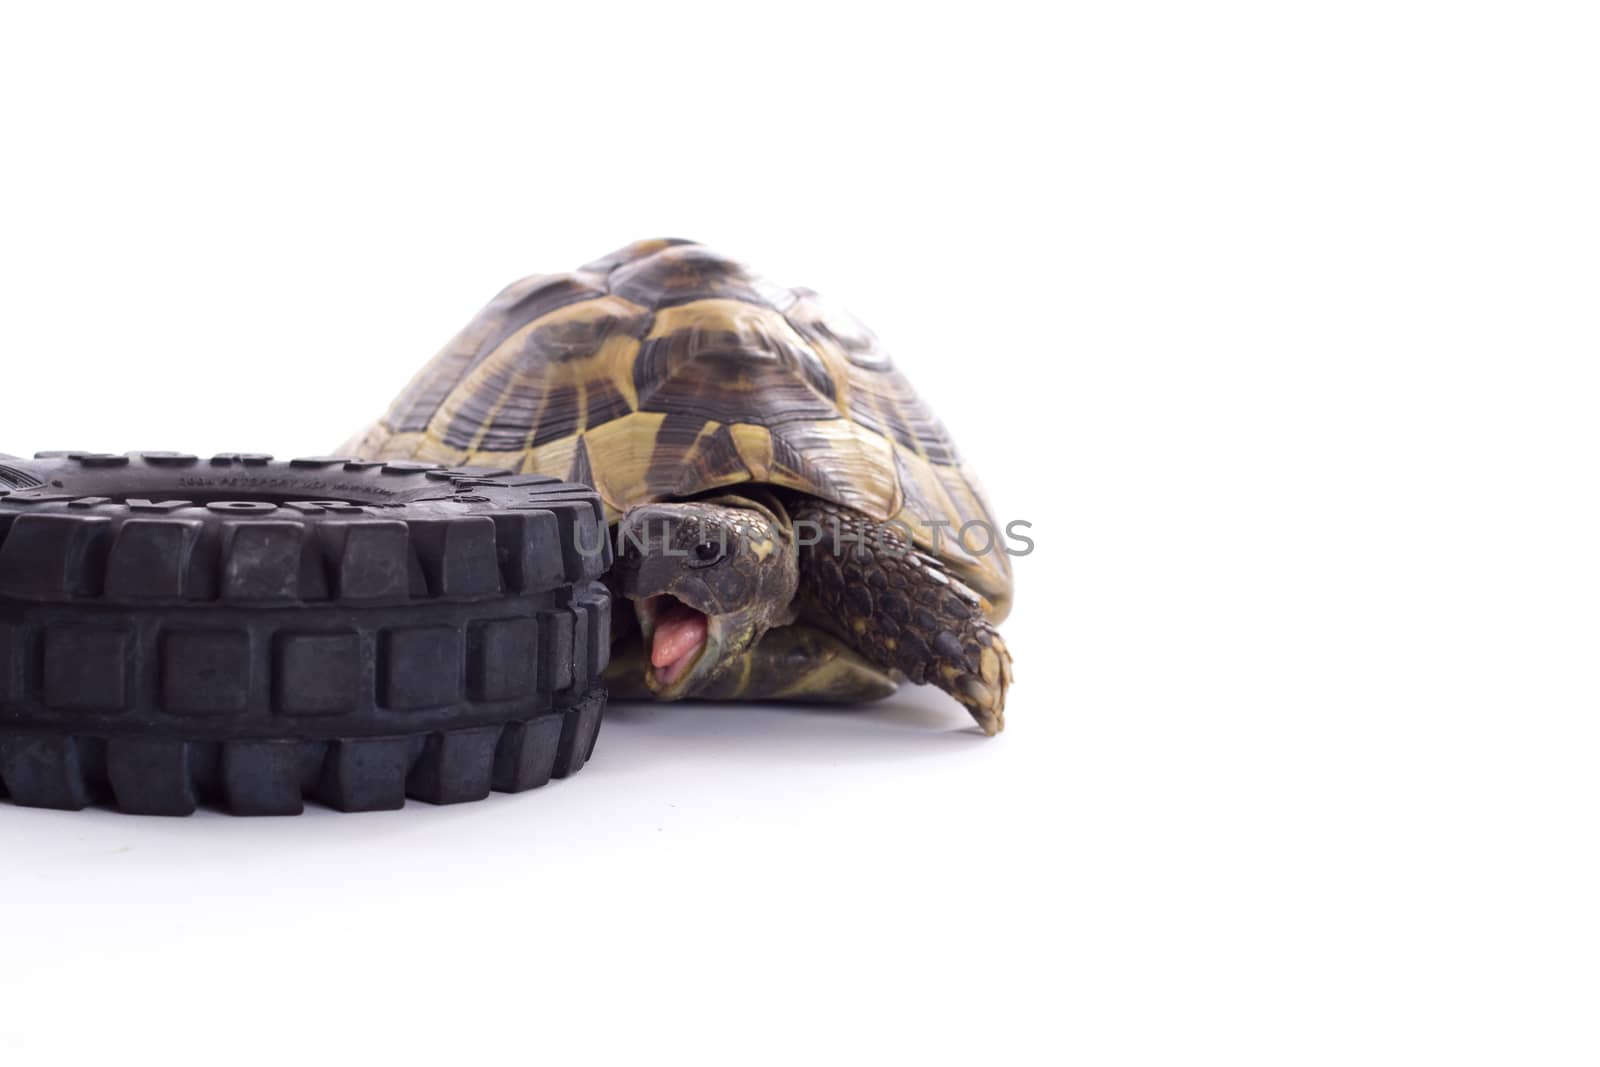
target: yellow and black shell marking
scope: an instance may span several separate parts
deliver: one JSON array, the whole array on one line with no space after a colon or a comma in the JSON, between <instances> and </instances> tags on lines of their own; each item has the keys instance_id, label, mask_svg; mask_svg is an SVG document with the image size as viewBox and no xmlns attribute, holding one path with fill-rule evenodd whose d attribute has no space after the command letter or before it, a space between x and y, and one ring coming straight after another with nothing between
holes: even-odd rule
<instances>
[{"instance_id":1,"label":"yellow and black shell marking","mask_svg":"<svg viewBox=\"0 0 1600 1067\"><path fill-rule=\"evenodd\" d=\"M942 425L865 327L809 290L776 287L740 264L696 243L668 239L637 242L571 273L529 277L506 288L414 378L379 421L348 445L356 453L514 468L594 485L613 520L633 506L750 482L798 490L908 528L915 540L985 598L991 619L1003 618L1010 603L1013 575L985 496ZM983 525L962 543L958 530Z\"/></svg>"}]
</instances>

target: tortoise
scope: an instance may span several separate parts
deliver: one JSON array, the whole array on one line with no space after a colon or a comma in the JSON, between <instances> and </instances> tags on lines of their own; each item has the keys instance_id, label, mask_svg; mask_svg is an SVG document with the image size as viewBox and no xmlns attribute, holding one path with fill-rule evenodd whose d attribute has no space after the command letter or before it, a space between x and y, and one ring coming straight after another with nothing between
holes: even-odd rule
<instances>
[{"instance_id":1,"label":"tortoise","mask_svg":"<svg viewBox=\"0 0 1600 1067\"><path fill-rule=\"evenodd\" d=\"M988 735L1000 731L1011 672L1010 654L994 627L1009 610L1014 581L984 494L945 430L866 328L806 288L780 288L733 260L689 240L639 241L572 272L528 277L507 287L421 370L376 423L344 446L350 455L501 467L593 485L603 500L618 554L607 582L635 610L615 613L607 683L616 698L865 701L892 694L902 679L939 686L964 705Z\"/></svg>"}]
</instances>

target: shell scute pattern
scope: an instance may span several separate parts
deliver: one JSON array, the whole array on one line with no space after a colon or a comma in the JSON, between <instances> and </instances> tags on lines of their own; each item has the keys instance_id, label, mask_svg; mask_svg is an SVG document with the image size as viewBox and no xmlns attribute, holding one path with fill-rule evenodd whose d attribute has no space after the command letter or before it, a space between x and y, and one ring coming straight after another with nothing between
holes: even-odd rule
<instances>
[{"instance_id":1,"label":"shell scute pattern","mask_svg":"<svg viewBox=\"0 0 1600 1067\"><path fill-rule=\"evenodd\" d=\"M471 452L509 452L532 449L634 411L631 366L638 351L638 341L651 321L647 311L603 295L544 315L508 336L462 380L458 405L446 421L436 417L445 445Z\"/></svg>"},{"instance_id":2,"label":"shell scute pattern","mask_svg":"<svg viewBox=\"0 0 1600 1067\"><path fill-rule=\"evenodd\" d=\"M899 371L872 331L844 310L830 306L812 290L796 290L800 298L788 314L796 329L819 349L837 354L848 389L850 417L927 459L930 463L959 464L960 457L946 429Z\"/></svg>"},{"instance_id":3,"label":"shell scute pattern","mask_svg":"<svg viewBox=\"0 0 1600 1067\"><path fill-rule=\"evenodd\" d=\"M663 309L703 300L724 299L781 311L795 301L793 292L774 285L742 265L700 245L689 243L676 243L640 258L629 258L609 275L609 288L612 293L641 306Z\"/></svg>"},{"instance_id":4,"label":"shell scute pattern","mask_svg":"<svg viewBox=\"0 0 1600 1067\"><path fill-rule=\"evenodd\" d=\"M973 520L993 523L987 503L945 429L866 327L806 289L784 289L705 247L677 239L637 242L572 273L528 278L503 290L413 381L376 426L350 445L357 452L499 466L583 481L597 488L612 520L633 505L755 481L814 494L879 519L904 522L921 548L939 555L1003 615L1010 597L1011 569L1004 552L970 553L951 534Z\"/></svg>"},{"instance_id":5,"label":"shell scute pattern","mask_svg":"<svg viewBox=\"0 0 1600 1067\"><path fill-rule=\"evenodd\" d=\"M463 380L484 360L522 326L566 306L602 296L605 292L603 277L578 274L535 275L507 286L466 328L415 376L391 407L388 420L397 432L426 432L441 407Z\"/></svg>"},{"instance_id":6,"label":"shell scute pattern","mask_svg":"<svg viewBox=\"0 0 1600 1067\"><path fill-rule=\"evenodd\" d=\"M708 421L753 423L770 426L787 421L840 418L833 382L820 358L776 312L719 296L659 312L656 324L634 364L633 377L640 410L696 415Z\"/></svg>"}]
</instances>

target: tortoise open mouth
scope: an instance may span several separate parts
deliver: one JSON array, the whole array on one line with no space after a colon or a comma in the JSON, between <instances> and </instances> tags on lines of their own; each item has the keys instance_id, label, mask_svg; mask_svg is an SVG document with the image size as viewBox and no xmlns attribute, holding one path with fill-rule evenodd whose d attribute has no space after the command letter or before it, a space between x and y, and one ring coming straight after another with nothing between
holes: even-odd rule
<instances>
[{"instance_id":1,"label":"tortoise open mouth","mask_svg":"<svg viewBox=\"0 0 1600 1067\"><path fill-rule=\"evenodd\" d=\"M714 621L704 613L667 594L661 594L636 602L636 609L644 641L649 648L651 666L647 675L647 683L659 698L671 699L685 694L696 676L696 670L714 644Z\"/></svg>"}]
</instances>

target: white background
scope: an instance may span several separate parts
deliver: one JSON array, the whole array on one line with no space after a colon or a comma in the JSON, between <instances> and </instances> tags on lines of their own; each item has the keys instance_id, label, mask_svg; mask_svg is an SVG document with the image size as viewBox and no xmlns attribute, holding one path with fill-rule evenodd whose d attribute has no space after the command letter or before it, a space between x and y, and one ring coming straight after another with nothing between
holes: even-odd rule
<instances>
[{"instance_id":1,"label":"white background","mask_svg":"<svg viewBox=\"0 0 1600 1067\"><path fill-rule=\"evenodd\" d=\"M1010 729L986 742L940 694L914 690L865 712L667 706L617 710L585 772L534 794L378 815L169 821L0 807L0 1049L11 1062L823 1063L1595 1063L1597 1036L1600 512L1596 505L1597 32L1581 4L864 5L535 5L174 7L15 5L0 33L0 448L327 451L368 418L502 285L526 273L569 268L640 236L691 236L837 298L877 330L983 474L1002 516L1033 521L1039 551L1019 562Z\"/></svg>"}]
</instances>

